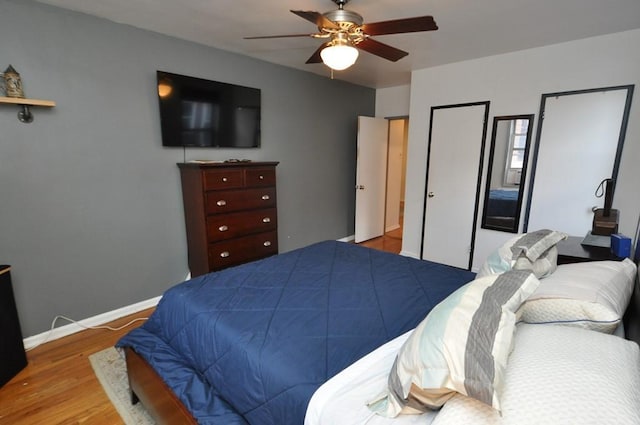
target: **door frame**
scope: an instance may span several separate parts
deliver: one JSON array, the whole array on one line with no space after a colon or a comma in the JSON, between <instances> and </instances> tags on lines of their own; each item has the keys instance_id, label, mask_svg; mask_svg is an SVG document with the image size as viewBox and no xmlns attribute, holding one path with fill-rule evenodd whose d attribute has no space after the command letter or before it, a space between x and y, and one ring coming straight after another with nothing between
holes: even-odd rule
<instances>
[{"instance_id":1,"label":"door frame","mask_svg":"<svg viewBox=\"0 0 640 425\"><path fill-rule=\"evenodd\" d=\"M401 115L399 116L387 116L383 117L387 122L386 146L387 158L385 170L386 175L384 187L385 193L384 216L384 223L383 236L386 232L386 215L387 203L389 187L389 177L388 172L389 160L390 136L389 132L391 121L397 120L401 120L407 122L407 127L410 119L409 115ZM402 169L402 176L406 179L407 168L406 163ZM403 155L407 156L407 146L405 145L403 149ZM354 214L355 219L357 222L357 214ZM354 230L354 241L355 239L355 228ZM408 138L408 133L404 136ZM370 118L376 118L375 116ZM359 158L357 158L356 161L357 162ZM356 182L357 180L357 174L356 176Z\"/></svg>"},{"instance_id":2,"label":"door frame","mask_svg":"<svg viewBox=\"0 0 640 425\"><path fill-rule=\"evenodd\" d=\"M482 180L485 148L487 133L487 126L489 115L490 101L480 101L476 102L432 106L430 110L427 155L423 201L423 208L421 238L420 254L420 258L423 259L424 253L424 246L427 199L431 154L431 148L433 128L433 119L435 110L479 106L485 106L483 128L481 139L480 156L478 163L478 167L475 202L473 217L473 222L471 234L469 258L467 270L471 270L473 262L479 206Z\"/></svg>"},{"instance_id":3,"label":"door frame","mask_svg":"<svg viewBox=\"0 0 640 425\"><path fill-rule=\"evenodd\" d=\"M389 161L390 139L391 121L403 121L405 124L405 128L408 129L410 118L408 115L402 115L400 116L394 116L384 117L387 121L389 125L389 131L387 143L387 173L385 193L385 234L386 232L386 210L388 198L389 188ZM401 167L402 178L406 180L406 174L407 170L406 161L405 159L404 167ZM403 147L403 155L406 159L408 149L407 148L407 143ZM408 131L404 135L405 139L408 139ZM401 203L404 196L402 193L400 197L400 201Z\"/></svg>"}]
</instances>

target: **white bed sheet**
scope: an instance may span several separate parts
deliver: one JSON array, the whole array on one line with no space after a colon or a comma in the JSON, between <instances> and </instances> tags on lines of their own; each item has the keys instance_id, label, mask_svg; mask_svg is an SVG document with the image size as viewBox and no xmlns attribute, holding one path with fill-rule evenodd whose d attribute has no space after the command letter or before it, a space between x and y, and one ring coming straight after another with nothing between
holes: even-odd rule
<instances>
[{"instance_id":1,"label":"white bed sheet","mask_svg":"<svg viewBox=\"0 0 640 425\"><path fill-rule=\"evenodd\" d=\"M387 387L388 376L396 356L402 345L413 331L409 331L380 347L356 362L323 384L313 395L308 406L305 418L304 425L389 425L410 425L414 424L429 425L435 418L438 412L430 412L419 415L402 415L396 418L387 418L375 414L368 409L367 403L383 393Z\"/></svg>"}]
</instances>

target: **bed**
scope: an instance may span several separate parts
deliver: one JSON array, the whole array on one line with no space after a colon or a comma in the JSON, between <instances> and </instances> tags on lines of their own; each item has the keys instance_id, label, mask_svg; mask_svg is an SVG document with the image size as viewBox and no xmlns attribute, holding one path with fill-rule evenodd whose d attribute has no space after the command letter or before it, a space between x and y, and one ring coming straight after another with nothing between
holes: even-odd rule
<instances>
[{"instance_id":1,"label":"bed","mask_svg":"<svg viewBox=\"0 0 640 425\"><path fill-rule=\"evenodd\" d=\"M489 195L489 202L487 207L488 209L486 215L493 217L514 217L516 214L518 195L519 193L518 189L511 190L507 189L491 189Z\"/></svg>"},{"instance_id":2,"label":"bed","mask_svg":"<svg viewBox=\"0 0 640 425\"><path fill-rule=\"evenodd\" d=\"M126 350L129 377L134 401L139 398L160 423L197 423L212 424L302 424L310 397L321 384L376 348L414 328L432 308L461 286L473 279L474 273L456 268L410 258L336 241L326 241L273 257L196 278L176 286L165 293L152 317L141 327L131 332L117 344Z\"/></svg>"},{"instance_id":3,"label":"bed","mask_svg":"<svg viewBox=\"0 0 640 425\"><path fill-rule=\"evenodd\" d=\"M485 224L497 228L516 232L515 225L518 207L518 199L519 191L516 189L493 189L489 191L489 197L485 204L485 209L483 219Z\"/></svg>"},{"instance_id":4,"label":"bed","mask_svg":"<svg viewBox=\"0 0 640 425\"><path fill-rule=\"evenodd\" d=\"M125 350L133 402L141 401L160 424L303 424L307 425L350 424L436 424L469 423L471 417L479 424L519 422L494 417L495 411L470 397L453 396L440 411L389 418L373 414L367 405L387 383L390 369L400 350L435 306L443 304L476 277L471 272L339 242L327 241L274 257L193 279L167 291L149 321L123 338L117 345ZM591 342L601 339L603 347L616 347L625 339L593 331L539 323L532 312L518 325L512 357L525 364L530 364L541 337L562 342L573 337ZM623 302L624 333L628 339L640 341L638 280L634 274L634 294ZM623 346L637 356L620 362L623 375L638 377L637 350L635 343ZM529 405L518 400L516 390L506 393L506 407ZM509 369L507 387L512 388L518 380L532 381L530 376L523 377ZM640 401L640 386L633 381L629 393ZM616 357L619 353L612 348L602 358ZM556 343L554 348L567 351L567 344ZM598 273L583 269L581 273L598 277ZM567 268L555 273L560 279ZM622 400L621 407L635 403ZM605 291L610 282L600 282ZM602 327L614 323L607 318ZM554 334L547 337L549 326Z\"/></svg>"}]
</instances>

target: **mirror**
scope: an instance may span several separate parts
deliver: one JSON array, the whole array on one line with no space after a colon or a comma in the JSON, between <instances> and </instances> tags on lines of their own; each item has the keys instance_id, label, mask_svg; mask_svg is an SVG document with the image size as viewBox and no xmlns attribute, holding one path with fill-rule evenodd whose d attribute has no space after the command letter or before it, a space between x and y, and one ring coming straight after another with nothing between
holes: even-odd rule
<instances>
[{"instance_id":1,"label":"mirror","mask_svg":"<svg viewBox=\"0 0 640 425\"><path fill-rule=\"evenodd\" d=\"M592 229L594 216L593 208L603 208L603 199L596 196L596 188L604 178L617 179L631 106L634 86L628 85L543 94L541 100L539 119L537 124L536 141L532 145L532 156L527 198L527 207L524 217L523 230L546 228L561 231L573 236L582 236ZM612 208L616 208L615 193Z\"/></svg>"},{"instance_id":2,"label":"mirror","mask_svg":"<svg viewBox=\"0 0 640 425\"><path fill-rule=\"evenodd\" d=\"M534 114L522 115L498 116L494 117L489 161L486 182L484 206L482 220L482 228L514 233L518 233L520 215L523 197L526 168L533 124Z\"/></svg>"}]
</instances>

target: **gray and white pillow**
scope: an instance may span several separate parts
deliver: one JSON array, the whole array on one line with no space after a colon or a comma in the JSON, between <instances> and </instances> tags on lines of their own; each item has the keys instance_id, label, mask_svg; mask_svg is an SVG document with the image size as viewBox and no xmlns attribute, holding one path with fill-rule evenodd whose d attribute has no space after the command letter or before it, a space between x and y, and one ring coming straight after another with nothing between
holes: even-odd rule
<instances>
[{"instance_id":1,"label":"gray and white pillow","mask_svg":"<svg viewBox=\"0 0 640 425\"><path fill-rule=\"evenodd\" d=\"M579 327L606 333L613 333L620 323L631 297L637 271L636 265L629 259L621 261L602 261L567 264L558 266L556 272L541 280L540 285L522 306L518 312L523 322L535 324L558 324Z\"/></svg>"},{"instance_id":2,"label":"gray and white pillow","mask_svg":"<svg viewBox=\"0 0 640 425\"><path fill-rule=\"evenodd\" d=\"M547 229L536 231L516 236L508 241L490 255L480 269L476 277L481 277L489 275L502 273L512 269L521 270L532 270L538 279L547 276L554 272L557 266L557 244L568 236L564 233Z\"/></svg>"},{"instance_id":3,"label":"gray and white pillow","mask_svg":"<svg viewBox=\"0 0 640 425\"><path fill-rule=\"evenodd\" d=\"M450 398L457 393L468 395L499 410L504 371L511 347L516 318L514 313L540 283L531 271L514 270L498 275L492 275L477 279L460 288L436 306L418 326L404 344L399 352L389 375L387 391L368 405L373 411L383 416L394 417L402 413L416 413L439 408Z\"/></svg>"},{"instance_id":4,"label":"gray and white pillow","mask_svg":"<svg viewBox=\"0 0 640 425\"><path fill-rule=\"evenodd\" d=\"M501 402L502 409L501 414L474 399L461 395L455 395L440 411L431 425L449 425L453 424L476 425L606 424L640 424L640 351L637 344L622 338L582 329L560 326L539 326L523 324L518 326L514 338L514 349L509 359Z\"/></svg>"}]
</instances>

